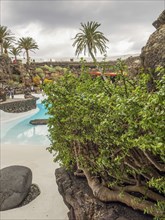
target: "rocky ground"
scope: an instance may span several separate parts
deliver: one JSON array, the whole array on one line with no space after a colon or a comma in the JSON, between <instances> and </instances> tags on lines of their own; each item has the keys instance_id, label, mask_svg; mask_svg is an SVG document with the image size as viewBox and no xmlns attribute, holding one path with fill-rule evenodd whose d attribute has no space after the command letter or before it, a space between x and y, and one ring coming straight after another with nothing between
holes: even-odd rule
<instances>
[{"instance_id":1,"label":"rocky ground","mask_svg":"<svg viewBox=\"0 0 165 220\"><path fill-rule=\"evenodd\" d=\"M71 173L67 171L63 168L60 168L55 170L56 179L59 189L59 191L63 198L65 203L66 204L70 211L68 214L69 218L69 220L150 220L154 219L151 216L143 214L142 212L136 211L120 203L114 202L104 203L100 201L93 196L92 192L89 187L85 178L81 177L76 177Z\"/></svg>"},{"instance_id":2,"label":"rocky ground","mask_svg":"<svg viewBox=\"0 0 165 220\"><path fill-rule=\"evenodd\" d=\"M151 34L146 44L142 49L141 55L140 56L142 64L142 66L147 70L148 68L153 69L154 69L158 66L160 66L165 67L165 9L160 15L157 20L156 19L153 23L153 25L156 29L156 31Z\"/></svg>"}]
</instances>

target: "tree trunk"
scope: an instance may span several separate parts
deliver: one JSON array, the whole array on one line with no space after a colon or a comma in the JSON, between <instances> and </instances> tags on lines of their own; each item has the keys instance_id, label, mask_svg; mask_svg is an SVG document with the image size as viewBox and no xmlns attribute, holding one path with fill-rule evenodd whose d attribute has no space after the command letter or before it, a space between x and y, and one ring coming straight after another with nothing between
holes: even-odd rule
<instances>
[{"instance_id":1,"label":"tree trunk","mask_svg":"<svg viewBox=\"0 0 165 220\"><path fill-rule=\"evenodd\" d=\"M5 53L8 57L8 51L5 47L4 51L4 55Z\"/></svg>"},{"instance_id":2,"label":"tree trunk","mask_svg":"<svg viewBox=\"0 0 165 220\"><path fill-rule=\"evenodd\" d=\"M89 53L92 58L94 63L98 62L97 61L91 50L90 50L88 46ZM102 73L101 69L100 71L101 75L104 81L106 81L107 80L106 76Z\"/></svg>"},{"instance_id":3,"label":"tree trunk","mask_svg":"<svg viewBox=\"0 0 165 220\"><path fill-rule=\"evenodd\" d=\"M94 63L98 62L97 61L91 50L89 48L89 53L92 58Z\"/></svg>"},{"instance_id":4,"label":"tree trunk","mask_svg":"<svg viewBox=\"0 0 165 220\"><path fill-rule=\"evenodd\" d=\"M99 180L94 177L90 174L90 172L85 169L82 169L87 179L89 187L92 189L94 196L95 196L100 200L106 202L120 202L125 204L128 206L132 207L133 209L137 209L142 211L147 210L147 213L157 217L162 216L163 213L156 208L154 203L149 201L143 200L137 197L133 196L126 192L122 191L114 191L102 185L99 181Z\"/></svg>"},{"instance_id":5,"label":"tree trunk","mask_svg":"<svg viewBox=\"0 0 165 220\"><path fill-rule=\"evenodd\" d=\"M26 51L27 63L29 66L30 62L29 53L27 49Z\"/></svg>"},{"instance_id":6,"label":"tree trunk","mask_svg":"<svg viewBox=\"0 0 165 220\"><path fill-rule=\"evenodd\" d=\"M1 49L0 47L1 54L2 56L3 52L3 41L0 45Z\"/></svg>"},{"instance_id":7,"label":"tree trunk","mask_svg":"<svg viewBox=\"0 0 165 220\"><path fill-rule=\"evenodd\" d=\"M108 189L110 188L104 186L100 183L99 179L94 176L91 175L91 174L86 168L82 167L82 166L78 159L79 155L80 155L84 154L85 148L82 149L80 144L76 141L74 144L74 151L76 159L78 169L82 170L87 179L89 187L90 187L93 193L93 195L103 202L120 202L125 204L130 207L131 207L136 210L140 210L144 212L144 210L147 210L147 213L152 215L156 217L160 217L164 214L159 209L158 211L156 205L155 207L155 202L148 201L143 198L139 198L128 193L129 192L139 192L145 196L153 200L153 199L157 201L165 201L165 197L158 195L150 190L146 191L147 190L143 187L133 186L128 186L123 189L119 188L113 189Z\"/></svg>"}]
</instances>

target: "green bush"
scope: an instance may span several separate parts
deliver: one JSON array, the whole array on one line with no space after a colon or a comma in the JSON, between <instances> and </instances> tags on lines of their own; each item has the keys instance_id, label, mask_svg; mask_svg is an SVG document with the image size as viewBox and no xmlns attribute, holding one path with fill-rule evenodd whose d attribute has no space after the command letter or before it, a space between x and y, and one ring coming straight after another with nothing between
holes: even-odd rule
<instances>
[{"instance_id":1,"label":"green bush","mask_svg":"<svg viewBox=\"0 0 165 220\"><path fill-rule=\"evenodd\" d=\"M82 74L79 77L69 74L63 76L54 84L48 84L45 88L45 92L48 97L45 103L51 116L48 123L51 143L49 151L54 154L55 161L57 161L68 169L74 169L80 165L89 171L94 175L100 177L102 183L114 191L117 187L125 189L129 186L141 186L145 187L147 195L143 195L144 200L150 197L151 190L155 191L155 206L158 200L160 213L153 212L146 208L147 212L156 216L162 216L164 207L158 199L163 200L165 185L159 183L165 171L165 138L164 134L165 128L165 75L156 81L155 91L151 93L148 92L147 83L150 80L149 75L143 74L139 75L135 81L131 80L127 77L123 78L123 74L119 75L116 83L112 84L108 80L104 81L99 77L94 79L88 74ZM78 155L75 151L74 145L79 146ZM162 194L161 199L158 195ZM129 205L134 208L133 204Z\"/></svg>"},{"instance_id":2,"label":"green bush","mask_svg":"<svg viewBox=\"0 0 165 220\"><path fill-rule=\"evenodd\" d=\"M43 73L43 69L41 67L37 67L35 70L35 73Z\"/></svg>"}]
</instances>

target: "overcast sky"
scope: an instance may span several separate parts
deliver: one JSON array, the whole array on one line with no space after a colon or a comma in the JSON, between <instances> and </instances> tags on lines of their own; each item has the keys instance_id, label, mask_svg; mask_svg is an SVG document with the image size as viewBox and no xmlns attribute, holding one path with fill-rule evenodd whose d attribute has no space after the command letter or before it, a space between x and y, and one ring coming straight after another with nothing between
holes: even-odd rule
<instances>
[{"instance_id":1,"label":"overcast sky","mask_svg":"<svg viewBox=\"0 0 165 220\"><path fill-rule=\"evenodd\" d=\"M85 23L88 21L96 21L102 24L99 28L109 40L107 52L107 56L112 56L126 54L133 54L140 53L142 47L145 45L148 38L155 30L152 23L164 9L165 4L165 0L137 0L139 1L131 0L119 0L113 1L109 0L105 1L101 0L76 1L70 0L65 1L63 0L58 1L56 0L1 0L1 25L6 26L14 33L17 38L24 37L30 37L34 38L40 48L35 54L31 53L31 57L48 58L54 59L62 57L67 57L74 58L75 48L72 47L74 37L79 30L81 22Z\"/></svg>"}]
</instances>

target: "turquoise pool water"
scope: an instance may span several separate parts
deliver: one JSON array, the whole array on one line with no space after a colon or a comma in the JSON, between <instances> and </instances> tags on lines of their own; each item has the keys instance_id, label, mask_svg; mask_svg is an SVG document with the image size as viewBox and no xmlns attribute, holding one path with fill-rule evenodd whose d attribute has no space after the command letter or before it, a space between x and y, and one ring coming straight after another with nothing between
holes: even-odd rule
<instances>
[{"instance_id":1,"label":"turquoise pool water","mask_svg":"<svg viewBox=\"0 0 165 220\"><path fill-rule=\"evenodd\" d=\"M32 125L29 123L31 120L38 119L47 119L49 116L46 114L47 112L44 105L40 103L38 105L37 103L38 111L38 112L28 117L29 116L27 116L17 123L16 121L12 122L9 122L7 126L11 128L10 129L6 129L6 132L4 129L4 133L2 138L1 143L8 144L18 144L25 145L31 144L40 145L44 145L48 146L50 143L48 137L48 129L46 125Z\"/></svg>"}]
</instances>

